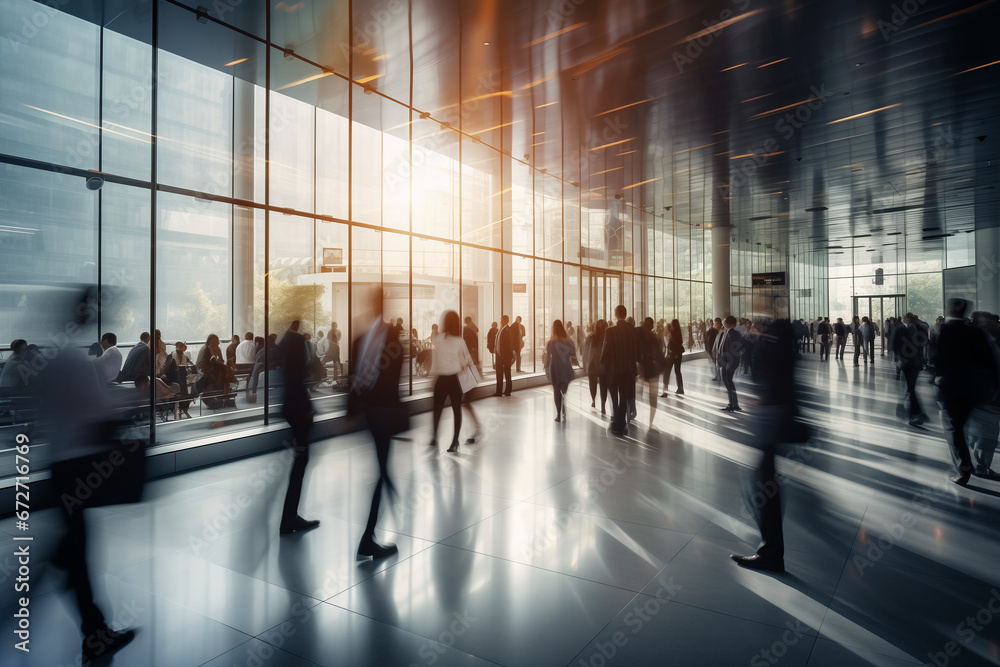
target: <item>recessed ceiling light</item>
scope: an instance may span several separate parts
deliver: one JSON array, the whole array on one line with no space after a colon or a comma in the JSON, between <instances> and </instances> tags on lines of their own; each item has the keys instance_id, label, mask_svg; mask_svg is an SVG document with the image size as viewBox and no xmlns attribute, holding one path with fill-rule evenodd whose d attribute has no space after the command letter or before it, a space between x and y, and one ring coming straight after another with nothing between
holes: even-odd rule
<instances>
[{"instance_id":1,"label":"recessed ceiling light","mask_svg":"<svg viewBox=\"0 0 1000 667\"><path fill-rule=\"evenodd\" d=\"M484 41L483 44L485 46L490 46L490 42L488 41Z\"/></svg>"},{"instance_id":2,"label":"recessed ceiling light","mask_svg":"<svg viewBox=\"0 0 1000 667\"><path fill-rule=\"evenodd\" d=\"M579 80L580 77L578 76L574 76L573 75L572 80L575 81Z\"/></svg>"}]
</instances>

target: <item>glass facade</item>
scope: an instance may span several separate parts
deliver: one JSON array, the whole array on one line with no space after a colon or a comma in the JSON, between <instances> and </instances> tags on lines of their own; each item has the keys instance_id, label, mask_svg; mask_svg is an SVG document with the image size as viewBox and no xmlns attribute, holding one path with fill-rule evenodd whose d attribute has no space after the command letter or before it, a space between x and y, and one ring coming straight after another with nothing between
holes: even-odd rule
<instances>
[{"instance_id":1,"label":"glass facade","mask_svg":"<svg viewBox=\"0 0 1000 667\"><path fill-rule=\"evenodd\" d=\"M463 35L473 29L459 21L430 27L402 3L316 2L310 4L216 3L206 11L193 1L157 0L134 3L105 23L71 3L59 10L31 0L0 0L0 329L1 353L15 337L45 346L52 326L34 316L55 286L96 282L115 297L103 307L93 339L114 331L126 353L145 331L160 330L169 352L177 341L186 342L193 360L209 336L280 335L295 316L316 342L334 331L340 358L327 358L328 377L313 394L320 415L342 410L355 292L372 284L383 285L386 317L400 323L414 352L448 308L476 323L486 380L492 375L485 341L491 322L521 316L526 335L521 371L541 373L541 353L557 317L585 328L623 303L636 316L692 321L721 314L713 300L713 225L731 225L729 283L733 315L786 311L794 318L850 317L859 297L905 295L906 306L928 320L939 314L945 292L966 295L976 240L970 232L927 241L918 232L944 223L916 210L885 213L885 229L902 229L879 247L788 234L788 228L822 230L829 214L792 207L787 192L755 192L755 180L720 195L736 162L721 147L724 131L706 152L683 146L685 128L657 105L648 112L645 129L670 138L644 151L638 148L624 116L612 108L581 126L552 78L505 68L471 36L446 49L435 35ZM223 410L225 432L269 423L277 400L265 371L263 399ZM182 443L205 436L204 425L220 423L214 411L200 407L195 419L157 424L156 444ZM752 273L787 271L788 289L778 295L752 287ZM413 358L402 379L407 396L427 391L427 367ZM105 180L98 191L84 186L95 171Z\"/></svg>"},{"instance_id":2,"label":"glass facade","mask_svg":"<svg viewBox=\"0 0 1000 667\"><path fill-rule=\"evenodd\" d=\"M365 285L382 284L387 319L400 320L409 342L426 341L445 310L454 309L477 324L486 380L492 375L485 335L502 314L521 317L527 334L520 370L541 373L542 350L556 318L585 327L623 303L638 316L686 320L708 316L711 305L710 232L700 222L707 204L688 194L669 213L644 204L664 198L665 184L626 186L642 180L639 154L607 129L582 146L562 144L565 108L511 92L524 87L465 45L441 59L426 37L416 39L404 3L312 2L312 21L286 3L213 4L206 12L193 3L168 0L135 3L108 23L27 0L0 0L0 186L5 194L0 214L0 340L24 339L44 346L51 327L31 314L52 287L94 282L116 297L102 309L93 340L114 331L125 355L144 331L160 330L168 352L184 341L193 360L212 333L227 347L231 336L282 334L295 316L314 341L336 330L341 363L327 362L328 377L312 394L320 416L343 410L354 294ZM234 409L191 408L193 419L157 423L154 445L176 444L273 422L279 397L266 370L259 380L263 399L247 403L243 376ZM405 395L428 391L427 369L413 358L402 376ZM93 191L84 186L92 172L101 172L105 186Z\"/></svg>"}]
</instances>

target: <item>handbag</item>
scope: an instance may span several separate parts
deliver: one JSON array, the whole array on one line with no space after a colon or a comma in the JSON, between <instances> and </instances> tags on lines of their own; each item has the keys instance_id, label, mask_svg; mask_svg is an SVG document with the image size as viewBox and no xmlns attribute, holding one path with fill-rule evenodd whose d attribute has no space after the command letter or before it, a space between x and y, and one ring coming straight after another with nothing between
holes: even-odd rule
<instances>
[{"instance_id":1,"label":"handbag","mask_svg":"<svg viewBox=\"0 0 1000 667\"><path fill-rule=\"evenodd\" d=\"M468 365L458 375L461 390L463 394L467 393L470 391L482 382L482 378L477 369L474 365Z\"/></svg>"}]
</instances>

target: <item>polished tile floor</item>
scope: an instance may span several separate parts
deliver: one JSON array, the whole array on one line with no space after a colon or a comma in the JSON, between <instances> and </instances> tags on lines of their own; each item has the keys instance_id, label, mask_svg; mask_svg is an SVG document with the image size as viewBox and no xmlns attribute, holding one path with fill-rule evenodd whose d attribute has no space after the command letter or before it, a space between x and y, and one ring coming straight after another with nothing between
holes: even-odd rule
<instances>
[{"instance_id":1,"label":"polished tile floor","mask_svg":"<svg viewBox=\"0 0 1000 667\"><path fill-rule=\"evenodd\" d=\"M788 573L777 576L738 569L728 554L751 553L756 531L742 507L748 467L755 462L753 388L740 376L745 414L721 414L725 392L709 380L707 361L685 363L686 395L661 399L652 429L642 394L637 422L626 440L606 435L607 419L591 407L584 380L571 386L568 422L556 424L549 391L538 389L475 403L487 435L455 456L428 447L430 417L421 414L407 440L395 442L390 465L398 494L380 517L378 538L399 544L399 555L375 563L354 561L376 476L376 461L365 433L315 443L301 514L323 521L315 531L278 539L277 521L288 468L288 457L275 453L151 482L146 503L91 512L93 579L113 626L138 626L138 638L113 661L125 666L488 665L959 665L998 664L1000 650L1000 483L976 481L966 490L948 483L949 465L938 414L925 429L911 429L894 417L900 387L887 363L857 369L810 355L799 365L804 385L803 408L816 436L780 460ZM13 650L12 568L0 555L0 665L78 665L79 639L72 600L63 592L61 575L43 561L52 543L38 537L31 606L32 653ZM40 532L59 518L48 510L33 517ZM448 444L452 427L446 412L441 441ZM930 385L920 387L931 406ZM0 529L13 533L11 518Z\"/></svg>"}]
</instances>

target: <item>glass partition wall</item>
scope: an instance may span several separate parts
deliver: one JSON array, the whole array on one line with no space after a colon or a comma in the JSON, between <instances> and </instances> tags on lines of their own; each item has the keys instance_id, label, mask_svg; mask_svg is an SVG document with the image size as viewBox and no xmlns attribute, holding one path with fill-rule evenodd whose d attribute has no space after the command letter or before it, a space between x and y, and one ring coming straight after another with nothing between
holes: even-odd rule
<instances>
[{"instance_id":1,"label":"glass partition wall","mask_svg":"<svg viewBox=\"0 0 1000 667\"><path fill-rule=\"evenodd\" d=\"M613 196L624 171L641 173L633 151L560 146L564 108L515 93L526 85L463 45L442 58L428 46L437 29L393 4L373 23L368 2L316 2L309 20L285 3L214 3L209 10L194 2L159 0L131 3L112 19L78 15L29 0L0 2L0 186L5 194L0 211L0 351L5 357L17 337L45 348L52 328L32 315L56 288L88 282L113 295L81 347L112 331L125 357L144 333L158 331L168 354L183 342L192 361L214 333L224 352L234 338L279 339L294 317L316 347L325 370L311 394L321 418L343 409L356 294L375 283L384 291L384 317L400 325L410 358L401 380L405 396L427 392L429 363L417 358L446 309L472 319L486 381L493 380L487 333L503 314L520 318L526 334L520 372L537 374L554 319L574 322L582 342L592 320L609 317L619 301L640 317L695 319L705 317L711 277L706 229L642 206L641 198L663 197L642 187ZM280 377L264 363L237 366L237 393L223 401L198 400L184 412L161 411L152 430L155 445L233 434L280 419Z\"/></svg>"}]
</instances>

